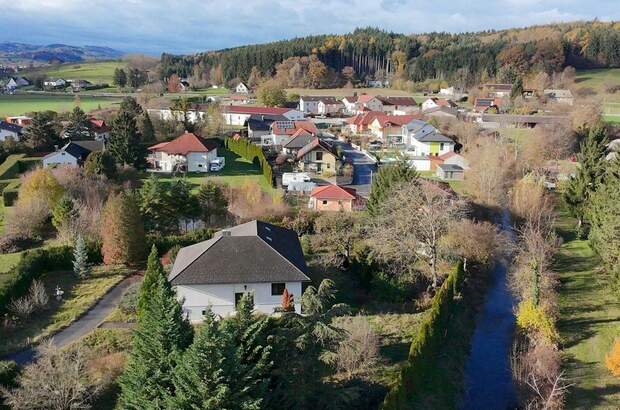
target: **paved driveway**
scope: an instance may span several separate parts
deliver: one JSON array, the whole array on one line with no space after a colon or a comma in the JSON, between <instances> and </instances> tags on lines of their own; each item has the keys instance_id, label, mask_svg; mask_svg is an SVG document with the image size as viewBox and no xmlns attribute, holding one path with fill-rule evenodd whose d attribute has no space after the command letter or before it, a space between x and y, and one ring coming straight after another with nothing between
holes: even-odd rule
<instances>
[{"instance_id":1,"label":"paved driveway","mask_svg":"<svg viewBox=\"0 0 620 410\"><path fill-rule=\"evenodd\" d=\"M139 281L142 277L134 275L123 280L116 285L102 298L83 316L53 336L51 340L53 345L59 347L63 347L83 337L98 327L105 319L119 304L123 295L130 285ZM19 365L23 365L27 364L33 360L36 352L36 347L30 347L19 352L5 356L3 360L13 360Z\"/></svg>"}]
</instances>

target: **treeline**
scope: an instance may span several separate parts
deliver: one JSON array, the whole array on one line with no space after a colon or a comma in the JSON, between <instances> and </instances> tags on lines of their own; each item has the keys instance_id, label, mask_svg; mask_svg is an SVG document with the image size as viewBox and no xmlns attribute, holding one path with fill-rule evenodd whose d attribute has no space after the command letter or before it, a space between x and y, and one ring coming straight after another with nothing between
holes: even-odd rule
<instances>
[{"instance_id":1,"label":"treeline","mask_svg":"<svg viewBox=\"0 0 620 410\"><path fill-rule=\"evenodd\" d=\"M374 28L357 29L350 34L309 36L259 45L252 45L187 56L162 55L160 74L163 81L174 74L184 77L194 76L209 77L214 81L248 80L254 67L264 75L274 76L277 65L292 57L316 56L330 71L348 79L355 72L355 80L383 79L393 75L406 80L421 81L432 78L460 81L464 86L491 78L504 72L526 74L534 70L550 73L557 71L568 65L578 68L601 67L615 67L620 65L620 27L618 23L606 23L594 21L542 26L507 31L453 34L445 33L430 33L411 36L384 31Z\"/></svg>"}]
</instances>

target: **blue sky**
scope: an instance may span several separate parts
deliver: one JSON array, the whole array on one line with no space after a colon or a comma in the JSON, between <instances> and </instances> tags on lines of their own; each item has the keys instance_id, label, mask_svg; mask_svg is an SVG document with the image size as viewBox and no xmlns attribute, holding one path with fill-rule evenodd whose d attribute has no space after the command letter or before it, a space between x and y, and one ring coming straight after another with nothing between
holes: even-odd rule
<instances>
[{"instance_id":1,"label":"blue sky","mask_svg":"<svg viewBox=\"0 0 620 410\"><path fill-rule=\"evenodd\" d=\"M403 33L417 33L431 31L448 31L453 32L485 30L582 19L620 20L620 8L617 0L374 0L189 0L184 1L164 0L0 0L2 15L0 41L14 41L38 44L62 43L76 45L102 45L129 52L143 52L157 55L163 51L179 53L187 53L276 40L311 34L344 33L359 27L371 26Z\"/></svg>"}]
</instances>

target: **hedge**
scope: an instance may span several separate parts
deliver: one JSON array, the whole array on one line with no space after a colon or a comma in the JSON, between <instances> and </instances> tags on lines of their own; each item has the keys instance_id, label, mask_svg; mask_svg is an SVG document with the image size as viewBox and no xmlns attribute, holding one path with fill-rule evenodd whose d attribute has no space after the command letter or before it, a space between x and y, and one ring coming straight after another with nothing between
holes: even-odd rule
<instances>
[{"instance_id":1,"label":"hedge","mask_svg":"<svg viewBox=\"0 0 620 410\"><path fill-rule=\"evenodd\" d=\"M159 255L163 255L176 245L183 247L213 238L213 230L209 229L200 229L180 235L169 235L165 236L157 235L147 235L147 241L148 249L150 249L152 245L155 245L158 251Z\"/></svg>"},{"instance_id":2,"label":"hedge","mask_svg":"<svg viewBox=\"0 0 620 410\"><path fill-rule=\"evenodd\" d=\"M18 197L19 188L21 184L21 180L13 180L3 189L2 193L2 197L4 206L11 206L14 204Z\"/></svg>"},{"instance_id":3,"label":"hedge","mask_svg":"<svg viewBox=\"0 0 620 410\"><path fill-rule=\"evenodd\" d=\"M73 262L73 248L69 246L59 246L55 247L42 248L25 251L22 255L18 263L13 270L13 275L5 285L0 288L0 314L5 313L11 300L23 296L28 290L33 280L39 278L46 272L57 270L71 270ZM88 244L88 256L91 263L98 264L102 262L102 257L99 243Z\"/></svg>"},{"instance_id":4,"label":"hedge","mask_svg":"<svg viewBox=\"0 0 620 410\"><path fill-rule=\"evenodd\" d=\"M18 190L21 183L19 175L24 173L41 163L41 158L33 157L26 157L26 154L13 154L8 156L6 160L0 166L0 190L2 194L3 201L5 206L12 206L16 200L18 195Z\"/></svg>"},{"instance_id":5,"label":"hedge","mask_svg":"<svg viewBox=\"0 0 620 410\"><path fill-rule=\"evenodd\" d=\"M18 177L20 170L19 160L20 160L26 157L26 154L13 154L8 156L6 160L0 165L0 180L8 179L12 179Z\"/></svg>"},{"instance_id":6,"label":"hedge","mask_svg":"<svg viewBox=\"0 0 620 410\"><path fill-rule=\"evenodd\" d=\"M262 171L270 186L274 186L273 172L270 164L266 158L264 153L261 147L244 138L235 139L227 136L224 141L226 148L247 160L253 162L257 160L261 170Z\"/></svg>"},{"instance_id":7,"label":"hedge","mask_svg":"<svg viewBox=\"0 0 620 410\"><path fill-rule=\"evenodd\" d=\"M414 399L417 395L426 377L437 364L438 355L447 338L451 320L455 312L457 304L454 300L462 290L464 275L462 263L450 274L433 299L429 314L421 325L410 346L407 362L401 371L397 382L388 393L385 398L381 410L406 409L413 408Z\"/></svg>"}]
</instances>

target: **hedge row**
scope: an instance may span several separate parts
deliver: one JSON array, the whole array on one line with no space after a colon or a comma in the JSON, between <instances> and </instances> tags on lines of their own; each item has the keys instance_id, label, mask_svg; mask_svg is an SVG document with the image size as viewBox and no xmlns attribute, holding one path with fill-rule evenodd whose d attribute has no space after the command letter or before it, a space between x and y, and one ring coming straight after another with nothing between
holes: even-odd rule
<instances>
[{"instance_id":1,"label":"hedge row","mask_svg":"<svg viewBox=\"0 0 620 410\"><path fill-rule=\"evenodd\" d=\"M20 172L20 168L19 161L20 160L26 157L26 154L13 154L8 156L6 160L0 166L0 180L17 178Z\"/></svg>"},{"instance_id":2,"label":"hedge row","mask_svg":"<svg viewBox=\"0 0 620 410\"><path fill-rule=\"evenodd\" d=\"M270 164L266 158L264 153L261 147L244 138L237 138L225 137L225 144L226 148L247 160L253 162L257 161L265 177L270 185L273 186L274 182L273 177L273 172Z\"/></svg>"},{"instance_id":3,"label":"hedge row","mask_svg":"<svg viewBox=\"0 0 620 410\"><path fill-rule=\"evenodd\" d=\"M180 235L169 235L165 236L157 235L147 235L147 242L148 248L150 251L151 246L155 245L158 251L159 255L163 255L176 245L183 247L187 246L210 239L213 235L213 230L209 229L200 229Z\"/></svg>"},{"instance_id":4,"label":"hedge row","mask_svg":"<svg viewBox=\"0 0 620 410\"><path fill-rule=\"evenodd\" d=\"M8 156L6 160L0 166L0 192L2 192L3 201L5 206L12 206L15 201L16 201L20 184L19 175L24 173L41 163L41 158L33 157L26 157L26 154L13 154Z\"/></svg>"},{"instance_id":5,"label":"hedge row","mask_svg":"<svg viewBox=\"0 0 620 410\"><path fill-rule=\"evenodd\" d=\"M446 341L451 320L455 313L457 304L455 300L462 289L464 275L462 264L460 264L448 277L433 299L429 314L421 325L411 344L408 359L399 376L396 384L388 393L381 408L385 410L394 410L411 409L413 404L426 377L437 364L438 357L440 350Z\"/></svg>"},{"instance_id":6,"label":"hedge row","mask_svg":"<svg viewBox=\"0 0 620 410\"><path fill-rule=\"evenodd\" d=\"M28 290L33 280L39 278L46 272L57 270L71 270L73 261L73 248L69 246L58 246L25 251L22 255L20 260L13 270L13 275L0 289L0 314L5 313L11 300L23 296ZM100 244L88 244L88 250L89 262L97 264L102 262L102 257L100 249Z\"/></svg>"}]
</instances>

